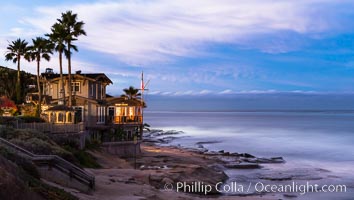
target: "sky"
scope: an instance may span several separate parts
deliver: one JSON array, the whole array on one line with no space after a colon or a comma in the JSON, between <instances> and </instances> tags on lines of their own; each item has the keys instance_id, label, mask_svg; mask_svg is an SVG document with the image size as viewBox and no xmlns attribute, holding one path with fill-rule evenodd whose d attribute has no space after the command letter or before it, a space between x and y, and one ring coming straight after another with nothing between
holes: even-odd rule
<instances>
[{"instance_id":1,"label":"sky","mask_svg":"<svg viewBox=\"0 0 354 200\"><path fill-rule=\"evenodd\" d=\"M80 36L76 44L80 50L72 55L73 71L80 70L84 73L105 73L114 83L106 89L112 95L119 95L123 89L131 85L139 88L141 72L144 71L145 80L150 82L147 86L149 94L173 96L252 94L293 93L354 93L354 20L354 1L308 0L183 0L176 1L164 0L143 1L139 0L121 0L117 1L97 0L59 0L43 1L39 0L27 1L18 0L8 1L1 1L0 14L0 54L5 55L8 44L19 37L28 41L49 32L51 27L64 11L71 10L78 15L78 19L84 21L87 36ZM48 67L58 72L58 55L54 54L50 62L42 61L41 71ZM22 61L22 69L34 73L36 72L36 64ZM16 69L16 65L11 62L6 62L3 55L0 64L1 65Z\"/></svg>"}]
</instances>

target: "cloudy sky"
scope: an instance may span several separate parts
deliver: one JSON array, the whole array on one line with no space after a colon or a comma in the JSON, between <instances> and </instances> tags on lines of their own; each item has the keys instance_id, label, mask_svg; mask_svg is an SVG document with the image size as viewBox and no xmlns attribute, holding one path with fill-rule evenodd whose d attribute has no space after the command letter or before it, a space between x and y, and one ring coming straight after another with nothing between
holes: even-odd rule
<instances>
[{"instance_id":1,"label":"cloudy sky","mask_svg":"<svg viewBox=\"0 0 354 200\"><path fill-rule=\"evenodd\" d=\"M108 90L113 95L120 94L121 89L131 85L139 87L140 75L142 69L149 83L150 94L174 95L211 94L226 95L236 93L273 93L277 92L316 93L354 93L354 1L310 0L182 0L175 1L165 0L153 0L149 1L135 0L105 1L107 0L45 1L38 0L28 1L17 0L1 2L0 13L0 54L4 55L9 42L19 37L29 41L33 38L49 32L51 26L62 13L68 10L78 13L79 20L85 21L86 36L81 36L77 42L80 51L73 55L73 69L89 73L104 72L115 82ZM58 72L58 55L55 54L50 62L42 62L42 70L49 66ZM35 63L23 62L22 69L35 73ZM15 64L5 61L3 56L0 65L16 68Z\"/></svg>"}]
</instances>

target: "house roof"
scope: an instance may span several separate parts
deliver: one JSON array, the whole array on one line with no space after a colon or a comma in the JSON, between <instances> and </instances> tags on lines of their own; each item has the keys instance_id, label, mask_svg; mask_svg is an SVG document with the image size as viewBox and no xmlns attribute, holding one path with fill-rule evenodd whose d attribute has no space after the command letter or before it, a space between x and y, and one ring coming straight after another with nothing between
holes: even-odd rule
<instances>
[{"instance_id":1,"label":"house roof","mask_svg":"<svg viewBox=\"0 0 354 200\"><path fill-rule=\"evenodd\" d=\"M112 98L114 96L107 94L106 93L106 98Z\"/></svg>"},{"instance_id":2,"label":"house roof","mask_svg":"<svg viewBox=\"0 0 354 200\"><path fill-rule=\"evenodd\" d=\"M104 73L75 73L77 74L72 74L72 77L73 79L78 78L89 79L94 81L98 81L101 80L110 84L114 84L113 83ZM47 80L51 80L58 79L60 78L60 74L48 73L42 73L41 75L47 79ZM68 74L63 74L64 77L68 76Z\"/></svg>"},{"instance_id":3,"label":"house roof","mask_svg":"<svg viewBox=\"0 0 354 200\"><path fill-rule=\"evenodd\" d=\"M51 107L46 110L47 111L73 111L75 110L71 107L70 107L63 105L57 105L52 107Z\"/></svg>"},{"instance_id":4,"label":"house roof","mask_svg":"<svg viewBox=\"0 0 354 200\"><path fill-rule=\"evenodd\" d=\"M47 104L51 104L52 100L52 97L48 95L42 95L42 103ZM30 99L34 102L38 102L39 98L39 97L38 93L30 93L26 95L32 98Z\"/></svg>"},{"instance_id":5,"label":"house roof","mask_svg":"<svg viewBox=\"0 0 354 200\"><path fill-rule=\"evenodd\" d=\"M128 99L124 97L118 97L116 98L107 98L107 102L112 105L113 104L126 104L128 106L141 106L142 104L141 100L139 99ZM145 108L146 106L145 102L144 101L143 104Z\"/></svg>"}]
</instances>

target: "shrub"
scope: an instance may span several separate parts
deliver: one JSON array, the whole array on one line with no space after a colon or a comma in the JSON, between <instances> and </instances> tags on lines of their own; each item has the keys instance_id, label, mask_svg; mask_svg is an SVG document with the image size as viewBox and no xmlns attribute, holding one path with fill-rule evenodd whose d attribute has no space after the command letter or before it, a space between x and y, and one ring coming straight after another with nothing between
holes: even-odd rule
<instances>
[{"instance_id":1,"label":"shrub","mask_svg":"<svg viewBox=\"0 0 354 200\"><path fill-rule=\"evenodd\" d=\"M45 122L45 120L39 117L29 116L17 116L19 117L15 117L25 123L41 123Z\"/></svg>"},{"instance_id":2,"label":"shrub","mask_svg":"<svg viewBox=\"0 0 354 200\"><path fill-rule=\"evenodd\" d=\"M23 130L8 128L0 129L0 136L21 147L35 154L43 154L41 155L52 154L57 155L65 159L70 162L77 164L79 164L78 160L73 156L73 154L61 147L45 134L34 130Z\"/></svg>"},{"instance_id":3,"label":"shrub","mask_svg":"<svg viewBox=\"0 0 354 200\"><path fill-rule=\"evenodd\" d=\"M13 127L16 122L16 118L14 117L12 117L0 116L0 124L11 127Z\"/></svg>"},{"instance_id":4,"label":"shrub","mask_svg":"<svg viewBox=\"0 0 354 200\"><path fill-rule=\"evenodd\" d=\"M101 142L99 140L95 139L90 139L92 140L86 140L85 143L85 149L90 150L100 150Z\"/></svg>"},{"instance_id":5,"label":"shrub","mask_svg":"<svg viewBox=\"0 0 354 200\"><path fill-rule=\"evenodd\" d=\"M33 177L37 179L40 179L40 174L37 169L35 165L29 160L16 154L9 150L2 147L0 147L0 154L6 158L7 159L13 162L23 169L26 172Z\"/></svg>"},{"instance_id":6,"label":"shrub","mask_svg":"<svg viewBox=\"0 0 354 200\"><path fill-rule=\"evenodd\" d=\"M21 147L35 154L45 155L52 154L57 155L68 161L83 167L94 168L99 168L100 166L92 155L88 153L83 150L79 150L77 141L73 140L69 138L68 139L60 140L60 145L52 140L48 135L34 130L23 130L8 128L0 129L0 136ZM91 145L92 149L98 147L97 141L92 141L95 142Z\"/></svg>"},{"instance_id":7,"label":"shrub","mask_svg":"<svg viewBox=\"0 0 354 200\"><path fill-rule=\"evenodd\" d=\"M62 189L60 189L42 182L40 180L34 179L30 177L26 177L29 187L34 191L38 193L43 197L48 200L79 200L79 198L67 192Z\"/></svg>"},{"instance_id":8,"label":"shrub","mask_svg":"<svg viewBox=\"0 0 354 200\"><path fill-rule=\"evenodd\" d=\"M68 151L72 153L74 157L78 160L79 164L83 167L90 168L101 168L101 167L97 162L95 157L94 157L89 153L84 150L82 150L70 147L71 146L65 146L64 148Z\"/></svg>"},{"instance_id":9,"label":"shrub","mask_svg":"<svg viewBox=\"0 0 354 200\"><path fill-rule=\"evenodd\" d=\"M79 145L80 147L78 140L73 138L58 136L60 137L52 137L53 140L59 145L63 147L68 146L72 148L79 149Z\"/></svg>"}]
</instances>

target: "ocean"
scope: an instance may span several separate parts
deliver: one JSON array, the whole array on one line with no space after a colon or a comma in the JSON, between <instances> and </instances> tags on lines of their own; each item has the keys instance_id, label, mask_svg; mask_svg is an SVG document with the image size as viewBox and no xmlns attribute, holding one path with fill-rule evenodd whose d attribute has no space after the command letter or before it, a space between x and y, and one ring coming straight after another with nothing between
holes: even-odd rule
<instances>
[{"instance_id":1,"label":"ocean","mask_svg":"<svg viewBox=\"0 0 354 200\"><path fill-rule=\"evenodd\" d=\"M280 167L275 165L266 165L265 169L272 171L287 169L296 173L301 169L309 172L322 170L328 172L320 175L322 177L321 184L341 183L347 185L348 189L347 194L339 193L328 195L319 194L301 195L298 199L354 199L354 119L354 112L352 108L353 96L349 95L340 96L336 95L331 96L315 95L282 95L275 97L271 95L235 96L231 98L215 97L208 98L202 97L175 98L171 97L151 97L147 103L151 105L145 112L145 122L155 129L184 131L178 135L178 139L172 141L171 145L179 145L187 147L196 147L196 142L211 142L203 146L212 151L224 150L230 152L249 153L258 157L283 157L287 162ZM227 172L231 180L237 180L237 176L244 175L238 171L232 170ZM253 179L256 173L250 172L249 179ZM257 173L264 173L264 170ZM244 177L243 181L247 182Z\"/></svg>"}]
</instances>

